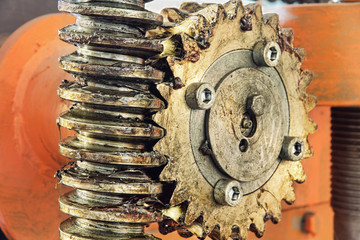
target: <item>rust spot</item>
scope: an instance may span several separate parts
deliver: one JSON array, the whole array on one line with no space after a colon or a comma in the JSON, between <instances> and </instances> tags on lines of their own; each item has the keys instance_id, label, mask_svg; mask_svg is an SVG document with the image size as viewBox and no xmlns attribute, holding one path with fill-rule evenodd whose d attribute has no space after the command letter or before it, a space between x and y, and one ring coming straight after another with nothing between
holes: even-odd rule
<instances>
[{"instance_id":1,"label":"rust spot","mask_svg":"<svg viewBox=\"0 0 360 240\"><path fill-rule=\"evenodd\" d=\"M164 235L166 235L175 231L176 231L179 225L179 224L174 221L175 220L170 219L166 219L161 222L158 223L159 227L159 232Z\"/></svg>"},{"instance_id":2,"label":"rust spot","mask_svg":"<svg viewBox=\"0 0 360 240\"><path fill-rule=\"evenodd\" d=\"M186 86L185 85L182 81L181 78L177 77L175 77L173 81L173 89L177 90L182 88Z\"/></svg>"},{"instance_id":3,"label":"rust spot","mask_svg":"<svg viewBox=\"0 0 360 240\"><path fill-rule=\"evenodd\" d=\"M247 13L241 18L240 23L240 27L242 31L251 31L252 29L252 17L253 11L249 10L251 11L247 11Z\"/></svg>"},{"instance_id":4,"label":"rust spot","mask_svg":"<svg viewBox=\"0 0 360 240\"><path fill-rule=\"evenodd\" d=\"M203 155L212 155L213 153L209 143L207 139L200 147L199 150Z\"/></svg>"},{"instance_id":5,"label":"rust spot","mask_svg":"<svg viewBox=\"0 0 360 240\"><path fill-rule=\"evenodd\" d=\"M193 52L188 56L188 60L192 62L196 62L199 61L200 57L200 56L199 52Z\"/></svg>"}]
</instances>

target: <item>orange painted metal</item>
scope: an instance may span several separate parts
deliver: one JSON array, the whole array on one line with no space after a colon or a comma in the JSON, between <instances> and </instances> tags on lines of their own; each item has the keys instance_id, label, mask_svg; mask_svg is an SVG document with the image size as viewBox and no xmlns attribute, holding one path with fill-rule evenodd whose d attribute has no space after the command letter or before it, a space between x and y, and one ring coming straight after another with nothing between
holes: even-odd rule
<instances>
[{"instance_id":1,"label":"orange painted metal","mask_svg":"<svg viewBox=\"0 0 360 240\"><path fill-rule=\"evenodd\" d=\"M67 75L58 68L57 58L74 50L73 47L58 40L57 31L62 27L75 21L71 16L57 14L40 17L26 24L9 37L0 50L0 155L1 162L0 173L0 226L10 240L46 240L58 238L58 224L63 217L58 210L58 199L60 188L55 189L54 172L67 162L58 153L59 132L56 123L56 119L60 112L65 111L66 105L58 97L56 91L60 83Z\"/></svg>"},{"instance_id":2,"label":"orange painted metal","mask_svg":"<svg viewBox=\"0 0 360 240\"><path fill-rule=\"evenodd\" d=\"M313 83L310 85L309 90L312 94L318 97L319 105L336 106L360 106L360 19L360 3L346 3L342 4L309 4L287 7L273 10L280 15L280 22L283 27L289 27L294 29L295 35L294 45L305 49L307 54L303 64L303 68L313 71L315 75Z\"/></svg>"}]
</instances>

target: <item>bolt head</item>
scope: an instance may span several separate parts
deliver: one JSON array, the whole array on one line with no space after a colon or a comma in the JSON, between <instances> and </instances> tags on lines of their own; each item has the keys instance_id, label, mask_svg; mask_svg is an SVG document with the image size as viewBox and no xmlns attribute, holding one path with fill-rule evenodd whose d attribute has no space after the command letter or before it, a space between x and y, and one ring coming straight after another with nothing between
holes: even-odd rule
<instances>
[{"instance_id":1,"label":"bolt head","mask_svg":"<svg viewBox=\"0 0 360 240\"><path fill-rule=\"evenodd\" d=\"M304 142L301 138L297 137L292 137L286 136L284 139L280 155L280 158L285 160L296 161L301 160L304 155L305 150L305 146Z\"/></svg>"},{"instance_id":2,"label":"bolt head","mask_svg":"<svg viewBox=\"0 0 360 240\"><path fill-rule=\"evenodd\" d=\"M260 116L264 114L265 108L265 101L263 97L264 96L258 95L253 97L250 100L250 108L253 113L257 116Z\"/></svg>"},{"instance_id":3,"label":"bolt head","mask_svg":"<svg viewBox=\"0 0 360 240\"><path fill-rule=\"evenodd\" d=\"M216 92L214 88L209 84L205 83L193 83L187 88L185 97L187 103L190 108L194 109L203 110L207 110L211 108L215 101L216 96Z\"/></svg>"},{"instance_id":4,"label":"bolt head","mask_svg":"<svg viewBox=\"0 0 360 240\"><path fill-rule=\"evenodd\" d=\"M240 183L237 181L225 179L220 179L216 184L214 190L214 197L217 203L222 204L220 205L236 206L241 202L243 195Z\"/></svg>"},{"instance_id":5,"label":"bolt head","mask_svg":"<svg viewBox=\"0 0 360 240\"><path fill-rule=\"evenodd\" d=\"M260 42L255 45L253 52L253 59L256 64L260 66L275 67L279 63L281 55L281 49L279 45L275 42L271 41L269 42Z\"/></svg>"}]
</instances>

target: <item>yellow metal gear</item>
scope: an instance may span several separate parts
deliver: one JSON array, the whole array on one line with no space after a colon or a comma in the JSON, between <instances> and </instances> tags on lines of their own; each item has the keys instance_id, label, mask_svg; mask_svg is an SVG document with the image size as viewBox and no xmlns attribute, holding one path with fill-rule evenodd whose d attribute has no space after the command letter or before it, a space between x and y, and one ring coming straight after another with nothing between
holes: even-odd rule
<instances>
[{"instance_id":1,"label":"yellow metal gear","mask_svg":"<svg viewBox=\"0 0 360 240\"><path fill-rule=\"evenodd\" d=\"M186 3L180 9L167 9L163 10L166 27L160 27L147 33L148 37L162 38L166 37L164 52L158 58L166 57L174 77L171 83L158 86L159 91L168 103L168 107L155 115L154 121L167 130L167 135L156 144L155 150L169 156L170 160L160 175L160 181L176 181L176 186L170 201L171 207L163 213L201 238L209 235L214 239L246 239L249 229L261 237L265 230L265 222L270 219L274 222L281 221L281 201L285 200L289 204L295 201L293 182L303 183L306 177L299 158L308 158L313 154L306 138L316 130L316 125L307 115L316 106L316 99L305 92L312 79L311 72L301 70L301 62L304 56L304 50L293 47L292 29L280 29L277 14L263 14L260 5L254 4L243 6L240 1L231 1L223 5ZM281 156L267 161L266 157L253 160L262 164L257 171L258 175L242 170L242 159L236 156L245 156L255 130L246 130L255 124L260 129L260 118L251 122L251 116L261 115L254 105L250 106L252 115L247 119L239 113L248 107L249 102L238 105L241 98L236 97L249 91L253 102L257 95L251 95L251 86L258 86L258 90L265 81L269 85L263 89L262 104L271 104L270 111L276 119L266 119L261 134L275 138L273 142L260 143L262 150L265 145L266 154L275 153ZM231 179L221 183L224 189L234 180L242 186L231 189L239 190L235 195L239 201L232 206L214 190L219 183L214 184L212 172L207 172L197 150L215 160L214 171ZM240 62L238 66L230 67L220 82L211 78L218 78L217 68L230 65L235 61ZM197 92L201 87L205 88L200 97L205 105L209 103L214 104L211 110L195 100ZM205 134L204 139L209 138L209 143L205 141L202 146L193 146L197 140L196 134ZM240 141L240 146L225 146L233 140L226 137L230 134L237 135L233 138ZM281 82L286 94L285 99L275 85L276 80ZM279 134L274 130L286 128L286 135ZM276 126L267 132L268 122ZM216 99L211 99L212 91L216 91ZM231 159L235 148L240 151ZM286 111L287 117L276 117ZM280 146L271 147L278 144L277 138L281 138ZM245 135L244 139L237 139L238 135ZM211 84L208 89L201 84ZM255 163L248 168L258 168ZM258 80L251 82L252 75ZM195 134L198 128L205 129ZM289 154L295 154L293 160ZM290 140L285 136L295 137ZM193 126L199 120L199 125ZM239 122L244 129L239 128ZM228 102L231 107L225 106ZM207 112L202 115L198 112Z\"/></svg>"}]
</instances>

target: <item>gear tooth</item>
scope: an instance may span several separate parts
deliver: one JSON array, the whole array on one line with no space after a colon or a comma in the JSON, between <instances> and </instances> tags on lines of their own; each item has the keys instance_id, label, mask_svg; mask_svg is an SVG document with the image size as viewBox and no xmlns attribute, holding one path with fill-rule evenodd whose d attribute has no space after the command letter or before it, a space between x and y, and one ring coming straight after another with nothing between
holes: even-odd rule
<instances>
[{"instance_id":1,"label":"gear tooth","mask_svg":"<svg viewBox=\"0 0 360 240\"><path fill-rule=\"evenodd\" d=\"M294 50L296 54L297 54L301 61L303 61L306 55L306 52L304 48L295 48Z\"/></svg>"},{"instance_id":2,"label":"gear tooth","mask_svg":"<svg viewBox=\"0 0 360 240\"><path fill-rule=\"evenodd\" d=\"M295 194L295 192L292 186L292 190L287 191L286 194L284 194L283 200L288 204L290 205L294 203L296 199Z\"/></svg>"},{"instance_id":3,"label":"gear tooth","mask_svg":"<svg viewBox=\"0 0 360 240\"><path fill-rule=\"evenodd\" d=\"M264 221L271 219L272 222L276 223L280 221L281 217L281 206L278 199L268 191L263 190L257 200L259 205L261 205L263 209L264 207L265 212Z\"/></svg>"},{"instance_id":4,"label":"gear tooth","mask_svg":"<svg viewBox=\"0 0 360 240\"><path fill-rule=\"evenodd\" d=\"M239 10L243 12L243 6L241 1L234 0L226 2L224 5L223 5L225 9L226 14L228 15L229 19L233 19L237 17L238 13Z\"/></svg>"},{"instance_id":5,"label":"gear tooth","mask_svg":"<svg viewBox=\"0 0 360 240\"><path fill-rule=\"evenodd\" d=\"M247 4L245 7L246 10L252 13L253 13L254 16L255 14L256 19L261 20L263 19L262 6L258 3L250 3L252 4Z\"/></svg>"},{"instance_id":6,"label":"gear tooth","mask_svg":"<svg viewBox=\"0 0 360 240\"><path fill-rule=\"evenodd\" d=\"M302 165L301 162L295 162L292 167L288 170L292 181L297 181L295 182L301 183L305 182L306 178L306 175Z\"/></svg>"},{"instance_id":7,"label":"gear tooth","mask_svg":"<svg viewBox=\"0 0 360 240\"><path fill-rule=\"evenodd\" d=\"M186 189L185 190L181 184L182 183L178 183L175 188L174 192L171 198L170 203L173 206L178 205L188 200L188 195ZM170 171L163 171L163 173L167 173Z\"/></svg>"},{"instance_id":8,"label":"gear tooth","mask_svg":"<svg viewBox=\"0 0 360 240\"><path fill-rule=\"evenodd\" d=\"M172 23L184 20L186 18L189 16L189 13L182 11L176 8L166 8L162 10L160 14L163 16L163 20L165 24L168 23Z\"/></svg>"},{"instance_id":9,"label":"gear tooth","mask_svg":"<svg viewBox=\"0 0 360 240\"><path fill-rule=\"evenodd\" d=\"M305 100L305 106L307 113L308 113L316 107L317 103L317 98L314 96L310 94L307 94L307 96Z\"/></svg>"},{"instance_id":10,"label":"gear tooth","mask_svg":"<svg viewBox=\"0 0 360 240\"><path fill-rule=\"evenodd\" d=\"M300 89L304 91L306 90L304 89L308 86L309 86L313 79L313 73L311 71L305 70L306 71L302 71L301 75L300 78L301 76Z\"/></svg>"},{"instance_id":11,"label":"gear tooth","mask_svg":"<svg viewBox=\"0 0 360 240\"><path fill-rule=\"evenodd\" d=\"M307 71L301 71L301 79L299 89L300 87L300 96L304 103L305 108L308 113L315 107L317 103L317 99L315 96L311 95L306 92L306 88L310 85L313 79L313 73L310 71L305 70Z\"/></svg>"},{"instance_id":12,"label":"gear tooth","mask_svg":"<svg viewBox=\"0 0 360 240\"><path fill-rule=\"evenodd\" d=\"M265 216L266 214L265 210L263 209L262 209L257 212L255 213L257 214L252 214L250 217L252 221L252 222L250 225L250 230L255 233L258 238L259 236L259 238L263 236L265 231L265 224L262 216Z\"/></svg>"},{"instance_id":13,"label":"gear tooth","mask_svg":"<svg viewBox=\"0 0 360 240\"><path fill-rule=\"evenodd\" d=\"M199 11L205 7L195 2L185 2L180 5L180 10L186 11L190 13L198 12Z\"/></svg>"},{"instance_id":14,"label":"gear tooth","mask_svg":"<svg viewBox=\"0 0 360 240\"><path fill-rule=\"evenodd\" d=\"M247 228L242 228L240 228L240 239L238 240L246 240L248 236L248 233ZM245 229L247 230L245 231L244 229Z\"/></svg>"},{"instance_id":15,"label":"gear tooth","mask_svg":"<svg viewBox=\"0 0 360 240\"><path fill-rule=\"evenodd\" d=\"M264 18L264 24L271 26L273 29L278 30L279 28L279 18L278 14L272 13L267 13L269 14L264 14L263 20Z\"/></svg>"},{"instance_id":16,"label":"gear tooth","mask_svg":"<svg viewBox=\"0 0 360 240\"><path fill-rule=\"evenodd\" d=\"M209 4L207 7L199 11L197 14L201 15L205 18L207 22L213 26L219 22L221 20L225 18L226 14L224 7L220 4Z\"/></svg>"},{"instance_id":17,"label":"gear tooth","mask_svg":"<svg viewBox=\"0 0 360 240\"><path fill-rule=\"evenodd\" d=\"M228 239L231 235L232 231L232 227L230 226L224 226L221 228L220 226L220 232L223 240L228 240Z\"/></svg>"},{"instance_id":18,"label":"gear tooth","mask_svg":"<svg viewBox=\"0 0 360 240\"><path fill-rule=\"evenodd\" d=\"M186 224L184 225L190 225L200 216L202 211L200 206L194 202L191 201L190 200L186 211L184 223Z\"/></svg>"},{"instance_id":19,"label":"gear tooth","mask_svg":"<svg viewBox=\"0 0 360 240\"><path fill-rule=\"evenodd\" d=\"M293 46L294 34L294 32L292 28L283 28L281 29L281 33L285 38L285 39L288 43L289 44L292 46Z\"/></svg>"}]
</instances>

